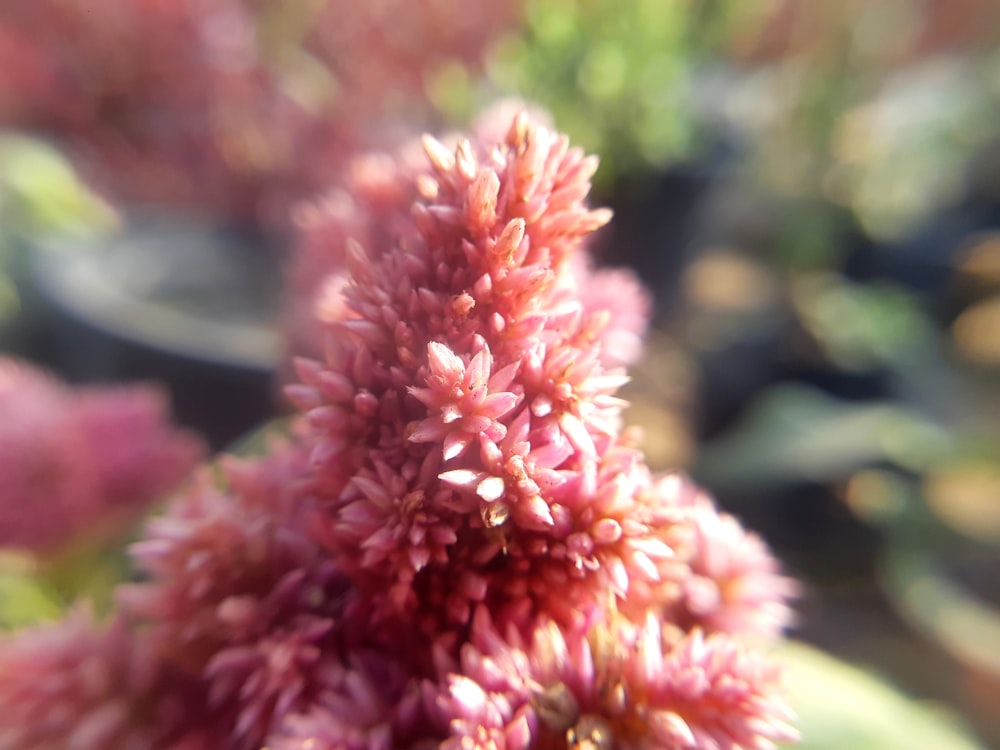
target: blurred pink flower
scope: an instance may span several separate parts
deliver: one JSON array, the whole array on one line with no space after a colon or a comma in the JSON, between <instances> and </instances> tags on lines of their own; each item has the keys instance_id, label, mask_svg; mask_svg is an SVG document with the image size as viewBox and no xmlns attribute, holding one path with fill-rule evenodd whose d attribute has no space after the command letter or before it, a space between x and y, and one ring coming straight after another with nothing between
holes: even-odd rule
<instances>
[{"instance_id":1,"label":"blurred pink flower","mask_svg":"<svg viewBox=\"0 0 1000 750\"><path fill-rule=\"evenodd\" d=\"M175 489L204 453L203 444L192 435L170 426L166 399L158 389L148 386L69 389L40 370L14 360L0 358L0 544L48 552L88 534L108 534L133 521L153 503Z\"/></svg>"},{"instance_id":2,"label":"blurred pink flower","mask_svg":"<svg viewBox=\"0 0 1000 750\"><path fill-rule=\"evenodd\" d=\"M75 412L82 432L92 447L92 460L102 481L102 494L107 505L126 509L146 499L159 499L178 486L180 479L187 476L204 454L204 446L190 434L179 432L169 424L169 403L162 390L150 386L117 386L102 388L82 388L77 390Z\"/></svg>"},{"instance_id":3,"label":"blurred pink flower","mask_svg":"<svg viewBox=\"0 0 1000 750\"><path fill-rule=\"evenodd\" d=\"M642 354L644 341L652 311L652 299L633 273L625 269L601 269L584 275L579 293L587 312L608 320L595 324L594 329L599 330L602 360L611 366L622 366L635 364Z\"/></svg>"},{"instance_id":4,"label":"blurred pink flower","mask_svg":"<svg viewBox=\"0 0 1000 750\"><path fill-rule=\"evenodd\" d=\"M0 46L0 61L10 59L0 70L0 124L35 129L60 139L90 182L113 199L139 205L150 203L248 220L261 219L284 228L288 206L324 188L352 150L380 136L388 137L402 120L416 126L432 111L423 88L441 66L459 61L472 68L480 63L487 42L516 23L520 3L504 0L473 6L453 0L414 3L406 0L355 3L333 0L274 7L252 0L103 0L85 6L56 0L6 0L0 6Z\"/></svg>"},{"instance_id":5,"label":"blurred pink flower","mask_svg":"<svg viewBox=\"0 0 1000 750\"><path fill-rule=\"evenodd\" d=\"M125 620L119 617L106 624L96 624L90 610L79 607L58 623L44 625L12 635L0 635L0 749L9 750L147 750L155 748L202 750L217 747L210 731L196 728L203 715L194 686L170 675L155 655L143 633L130 628Z\"/></svg>"},{"instance_id":6,"label":"blurred pink flower","mask_svg":"<svg viewBox=\"0 0 1000 750\"><path fill-rule=\"evenodd\" d=\"M680 581L682 596L666 618L685 631L697 626L708 633L717 631L776 638L794 621L788 602L798 594L798 584L781 574L778 563L758 536L744 529L734 517L717 511L707 496L700 492L693 508L690 529L680 533L687 538L672 540L678 559L686 563L690 571Z\"/></svg>"}]
</instances>

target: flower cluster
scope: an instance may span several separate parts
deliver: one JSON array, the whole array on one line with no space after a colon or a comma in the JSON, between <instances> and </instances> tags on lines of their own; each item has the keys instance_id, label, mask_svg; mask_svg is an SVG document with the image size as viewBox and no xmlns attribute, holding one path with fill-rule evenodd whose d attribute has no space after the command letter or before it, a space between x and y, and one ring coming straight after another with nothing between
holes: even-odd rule
<instances>
[{"instance_id":1,"label":"flower cluster","mask_svg":"<svg viewBox=\"0 0 1000 750\"><path fill-rule=\"evenodd\" d=\"M48 0L6 0L0 8L0 108L0 124L38 129L62 139L89 180L112 198L136 203L151 202L240 218L282 220L286 206L324 186L342 158L390 115L420 111L421 89L433 68L455 58L474 64L486 40L510 25L517 11L513 2L489 3L471 13L459 2L337 2L268 4L247 0L105 0L85 4Z\"/></svg>"},{"instance_id":2,"label":"flower cluster","mask_svg":"<svg viewBox=\"0 0 1000 750\"><path fill-rule=\"evenodd\" d=\"M132 737L147 737L151 747L311 750L444 747L460 749L639 748L768 748L795 737L776 666L758 649L787 625L792 587L762 544L680 476L654 477L622 422L621 363L632 357L643 300L630 277L594 271L581 258L587 237L610 218L584 204L596 163L546 126L518 113L501 129L493 119L473 140L424 138L422 150L365 159L347 179L369 189L352 196L366 209L356 214L330 202L315 206L306 262L326 275L315 303L326 347L321 359L300 359L289 395L303 412L291 438L257 459L224 459L175 498L132 550L144 580L120 589L118 619L149 656L137 703L122 700L123 680L106 690L41 669L35 688L15 689L10 670L0 671L0 748L48 747L68 729L43 717L42 695L58 693L64 716L108 713L107 730L75 741L78 749L131 747ZM0 644L0 664L32 662L31 634ZM94 649L103 674L122 670L122 656ZM184 719L171 707L194 704Z\"/></svg>"},{"instance_id":3,"label":"flower cluster","mask_svg":"<svg viewBox=\"0 0 1000 750\"><path fill-rule=\"evenodd\" d=\"M635 358L645 303L630 276L592 269L584 262L583 243L610 215L584 205L596 161L569 146L566 139L521 113L497 128L497 114L481 123L473 140L424 138L422 159L408 148L393 158L367 156L349 176L349 189L305 210L304 277L315 279L317 326L327 333L322 360L299 360L300 383L287 390L311 424L318 539L354 583L373 629L404 652L434 643L437 721L448 726L459 746L547 747L586 742L617 747L755 747L793 737L772 666L743 644L776 637L790 620L787 600L795 592L763 545L681 476L653 477L621 428L620 365ZM558 696L564 716L553 720L544 696ZM604 736L584 738L581 722Z\"/></svg>"},{"instance_id":4,"label":"flower cluster","mask_svg":"<svg viewBox=\"0 0 1000 750\"><path fill-rule=\"evenodd\" d=\"M85 534L112 532L133 521L180 484L203 455L204 448L198 438L169 426L167 402L160 390L147 386L70 389L36 368L8 358L0 360L0 545L42 552L51 552Z\"/></svg>"}]
</instances>

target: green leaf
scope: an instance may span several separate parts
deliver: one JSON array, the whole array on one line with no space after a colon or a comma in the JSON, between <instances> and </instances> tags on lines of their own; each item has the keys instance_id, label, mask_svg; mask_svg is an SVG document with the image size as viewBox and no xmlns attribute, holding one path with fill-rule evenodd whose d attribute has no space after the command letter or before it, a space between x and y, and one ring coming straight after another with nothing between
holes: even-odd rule
<instances>
[{"instance_id":1,"label":"green leaf","mask_svg":"<svg viewBox=\"0 0 1000 750\"><path fill-rule=\"evenodd\" d=\"M794 747L799 750L981 750L981 747L957 721L940 708L916 702L874 676L804 644L791 642L781 648L780 659L786 668L786 683L793 707L799 715L798 727L804 739Z\"/></svg>"},{"instance_id":2,"label":"green leaf","mask_svg":"<svg viewBox=\"0 0 1000 750\"><path fill-rule=\"evenodd\" d=\"M889 402L856 403L838 400L813 387L786 384L773 387L762 394L741 423L722 439L707 446L699 463L698 474L714 487L738 487L748 483L772 488L802 481L825 482L842 478L858 469L885 461L913 470L927 469L947 459L954 451L954 435L915 412Z\"/></svg>"},{"instance_id":3,"label":"green leaf","mask_svg":"<svg viewBox=\"0 0 1000 750\"><path fill-rule=\"evenodd\" d=\"M116 217L112 209L81 182L67 160L56 150L42 142L28 137L0 133L0 207L10 209L4 211L4 222L15 224L25 231L103 231L115 225Z\"/></svg>"},{"instance_id":4,"label":"green leaf","mask_svg":"<svg viewBox=\"0 0 1000 750\"><path fill-rule=\"evenodd\" d=\"M34 574L34 566L29 557L6 552L0 554L0 630L12 629L30 625L46 620L58 618L61 614L61 608L57 597Z\"/></svg>"}]
</instances>

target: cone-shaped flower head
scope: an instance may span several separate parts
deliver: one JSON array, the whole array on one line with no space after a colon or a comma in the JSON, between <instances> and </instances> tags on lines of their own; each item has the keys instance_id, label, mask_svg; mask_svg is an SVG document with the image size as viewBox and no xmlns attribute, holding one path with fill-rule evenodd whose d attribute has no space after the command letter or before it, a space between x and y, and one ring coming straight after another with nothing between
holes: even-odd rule
<instances>
[{"instance_id":1,"label":"cone-shaped flower head","mask_svg":"<svg viewBox=\"0 0 1000 750\"><path fill-rule=\"evenodd\" d=\"M368 159L360 193L369 209L354 216L357 242L345 217L327 214L324 232L312 233L309 257L317 270L327 258L336 284L324 291L322 327L327 334L325 359L298 361L301 382L288 390L313 427L312 463L321 477L317 494L325 511L320 538L357 584L379 601L374 611L414 617L419 627L437 635L442 622L460 629L480 603L526 624L540 611L565 623L583 624L611 597L624 601L633 587L640 592L629 613L642 621L647 610L674 606L696 564L708 558L698 551L698 528L712 523L684 506L679 497L659 497L639 451L620 436L622 402L614 393L627 379L614 365L634 357L634 351L614 347L616 340L636 341L643 295L637 308L608 304L609 297L629 291L630 280L622 274L599 276L590 270L584 253L588 236L607 221L610 213L584 205L596 160L569 146L567 139L520 112L502 129L489 120L478 132L500 134L500 141L423 138L423 158L406 149L396 158ZM774 574L755 593L731 594L741 601L774 599L768 622L783 624L785 589ZM735 561L706 571L729 594L740 588L721 579L739 576L739 549L710 556ZM752 602L743 618L699 611L708 630L743 630L755 607ZM745 541L730 532L719 544L740 547ZM672 545L684 541L682 560ZM688 617L684 630L701 621Z\"/></svg>"},{"instance_id":2,"label":"cone-shaped flower head","mask_svg":"<svg viewBox=\"0 0 1000 750\"><path fill-rule=\"evenodd\" d=\"M602 344L617 319L635 333L633 319L586 307L579 296L593 276L580 259L586 237L610 218L608 211L587 209L584 202L597 161L570 147L566 139L520 114L512 119L499 143L473 143L459 138L452 147L425 136L422 163L409 152L391 164L407 189L392 194L385 223L365 234L372 248L347 239L326 248L330 257L347 261L337 305L325 299L330 334L325 362L300 361L301 384L288 389L315 429L314 464L323 475L328 514L325 543L369 589L381 580L393 605L419 607L413 580L445 576L446 617L465 622L475 603L492 594L523 599L525 581L541 568L550 586L612 573L624 591L627 573L655 575L655 560L671 552L648 535L641 520L622 526L637 486L648 479L637 454L617 442L622 402L612 394L626 379L621 371L609 368ZM406 195L414 199L405 216L396 209ZM485 571L503 561L497 576Z\"/></svg>"}]
</instances>

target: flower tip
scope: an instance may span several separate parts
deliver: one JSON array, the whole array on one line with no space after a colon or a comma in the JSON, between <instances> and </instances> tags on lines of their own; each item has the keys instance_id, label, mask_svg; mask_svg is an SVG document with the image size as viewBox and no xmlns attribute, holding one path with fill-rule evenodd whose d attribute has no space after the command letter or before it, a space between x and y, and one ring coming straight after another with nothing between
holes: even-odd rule
<instances>
[{"instance_id":1,"label":"flower tip","mask_svg":"<svg viewBox=\"0 0 1000 750\"><path fill-rule=\"evenodd\" d=\"M432 165L438 172L443 173L450 172L455 166L455 158L451 152L438 140L429 134L424 134L421 138L421 144L425 153Z\"/></svg>"}]
</instances>

